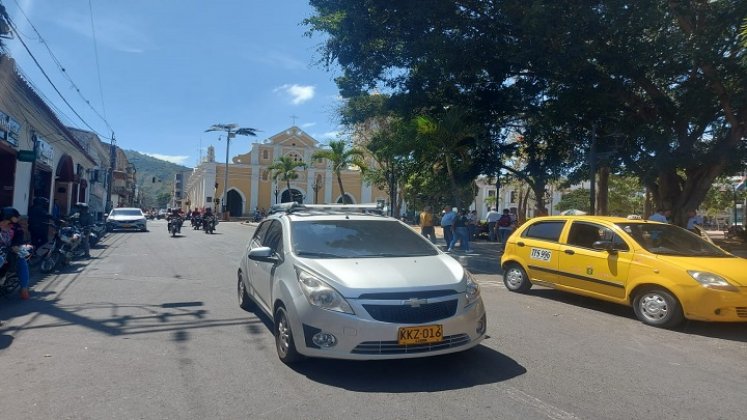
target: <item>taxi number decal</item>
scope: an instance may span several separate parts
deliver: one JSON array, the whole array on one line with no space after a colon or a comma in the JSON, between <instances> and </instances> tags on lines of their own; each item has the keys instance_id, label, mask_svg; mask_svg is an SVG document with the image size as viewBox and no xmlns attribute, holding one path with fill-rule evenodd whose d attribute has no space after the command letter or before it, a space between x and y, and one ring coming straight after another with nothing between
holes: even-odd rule
<instances>
[{"instance_id":1,"label":"taxi number decal","mask_svg":"<svg viewBox=\"0 0 747 420\"><path fill-rule=\"evenodd\" d=\"M532 248L531 251L530 258L543 261L548 261L551 259L552 253L551 251L543 249Z\"/></svg>"}]
</instances>

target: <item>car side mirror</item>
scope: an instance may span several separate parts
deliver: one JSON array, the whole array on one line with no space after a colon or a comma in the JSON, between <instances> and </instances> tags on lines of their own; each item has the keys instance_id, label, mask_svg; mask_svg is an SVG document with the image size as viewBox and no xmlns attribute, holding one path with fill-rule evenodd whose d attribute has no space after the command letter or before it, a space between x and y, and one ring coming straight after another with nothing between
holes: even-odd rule
<instances>
[{"instance_id":1,"label":"car side mirror","mask_svg":"<svg viewBox=\"0 0 747 420\"><path fill-rule=\"evenodd\" d=\"M593 249L598 250L603 250L609 252L610 254L614 254L618 251L614 248L614 246L613 242L609 241L597 241L592 244Z\"/></svg>"},{"instance_id":2,"label":"car side mirror","mask_svg":"<svg viewBox=\"0 0 747 420\"><path fill-rule=\"evenodd\" d=\"M105 218L109 216L109 213L104 213L104 216Z\"/></svg>"},{"instance_id":3,"label":"car side mirror","mask_svg":"<svg viewBox=\"0 0 747 420\"><path fill-rule=\"evenodd\" d=\"M279 260L271 248L267 247L259 247L250 250L248 254L248 258L252 260L263 262L270 262L275 263L279 261Z\"/></svg>"}]
</instances>

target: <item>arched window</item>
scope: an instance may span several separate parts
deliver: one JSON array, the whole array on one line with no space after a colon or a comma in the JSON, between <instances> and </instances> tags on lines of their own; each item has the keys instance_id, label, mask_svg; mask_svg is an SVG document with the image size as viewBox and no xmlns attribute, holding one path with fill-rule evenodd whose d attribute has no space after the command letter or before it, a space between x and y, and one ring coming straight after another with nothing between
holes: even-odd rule
<instances>
[{"instance_id":1,"label":"arched window","mask_svg":"<svg viewBox=\"0 0 747 420\"><path fill-rule=\"evenodd\" d=\"M262 181L267 181L269 177L269 171L267 170L263 170L262 173Z\"/></svg>"},{"instance_id":2,"label":"arched window","mask_svg":"<svg viewBox=\"0 0 747 420\"><path fill-rule=\"evenodd\" d=\"M268 150L264 149L266 150L263 150L262 157L265 161L266 160L270 157L269 156Z\"/></svg>"}]
</instances>

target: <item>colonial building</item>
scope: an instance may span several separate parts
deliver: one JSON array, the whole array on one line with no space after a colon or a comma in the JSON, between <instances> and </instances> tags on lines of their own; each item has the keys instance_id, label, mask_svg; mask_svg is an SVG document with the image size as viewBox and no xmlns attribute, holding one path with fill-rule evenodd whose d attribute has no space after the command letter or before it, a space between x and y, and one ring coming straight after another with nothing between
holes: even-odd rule
<instances>
[{"instance_id":1,"label":"colonial building","mask_svg":"<svg viewBox=\"0 0 747 420\"><path fill-rule=\"evenodd\" d=\"M312 155L321 148L319 142L298 127L293 126L263 141L254 143L248 153L236 156L228 166L228 182L226 207L232 217L252 215L257 210L267 210L273 203L296 201L312 204L317 203L342 203L342 197L336 176L330 168L328 162L322 159L312 159ZM188 181L182 202L182 208L187 210L186 201L191 202L191 208L204 208L209 207L221 211L220 203L224 190L225 163L216 162L214 148L211 146L205 159L194 170ZM351 203L369 203L387 199L387 194L364 181L359 170L351 168L341 173L344 191ZM307 169L298 168L298 179L291 181L290 190L285 182L275 180L269 168L280 156L286 156L296 161L307 163Z\"/></svg>"},{"instance_id":2,"label":"colonial building","mask_svg":"<svg viewBox=\"0 0 747 420\"><path fill-rule=\"evenodd\" d=\"M15 61L7 55L0 54L0 206L13 206L25 216L34 197L44 197L50 199L50 210L53 200L57 201L64 215L76 202L87 201L89 193L88 176L98 163L76 140L74 136L16 69Z\"/></svg>"}]
</instances>

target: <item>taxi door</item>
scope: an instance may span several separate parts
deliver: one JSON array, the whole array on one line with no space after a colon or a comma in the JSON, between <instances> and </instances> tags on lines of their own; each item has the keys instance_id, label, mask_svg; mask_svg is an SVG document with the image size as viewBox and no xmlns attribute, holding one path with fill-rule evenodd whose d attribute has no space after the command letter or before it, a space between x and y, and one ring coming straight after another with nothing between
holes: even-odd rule
<instances>
[{"instance_id":1,"label":"taxi door","mask_svg":"<svg viewBox=\"0 0 747 420\"><path fill-rule=\"evenodd\" d=\"M537 283L555 283L557 279L560 245L558 241L566 223L564 220L553 220L533 223L516 238L511 238L515 243L514 251L519 259L523 264L531 281Z\"/></svg>"},{"instance_id":2,"label":"taxi door","mask_svg":"<svg viewBox=\"0 0 747 420\"><path fill-rule=\"evenodd\" d=\"M561 246L559 262L558 284L589 294L615 299L625 299L625 293L632 256L629 245L611 229L602 225L591 222L579 221L573 221L570 227L566 241ZM616 251L611 253L605 250L597 250L593 249L593 242L602 241L613 241Z\"/></svg>"}]
</instances>

